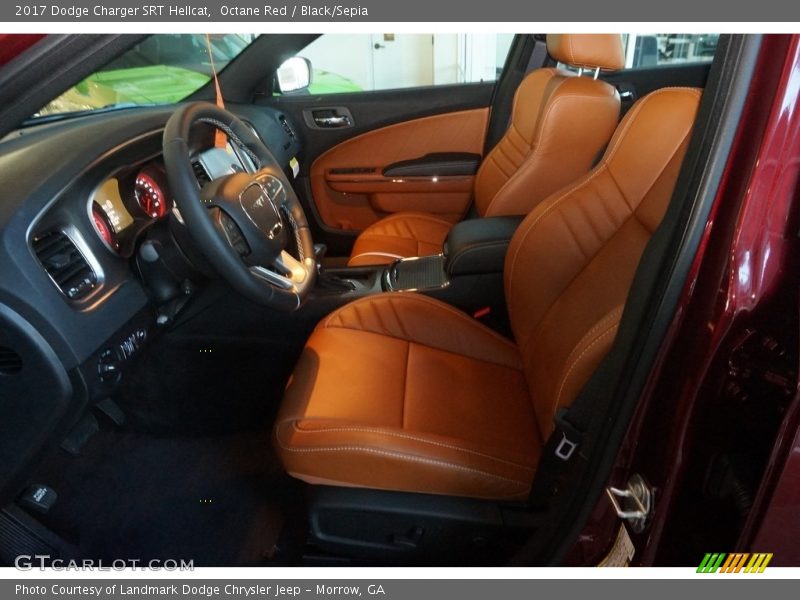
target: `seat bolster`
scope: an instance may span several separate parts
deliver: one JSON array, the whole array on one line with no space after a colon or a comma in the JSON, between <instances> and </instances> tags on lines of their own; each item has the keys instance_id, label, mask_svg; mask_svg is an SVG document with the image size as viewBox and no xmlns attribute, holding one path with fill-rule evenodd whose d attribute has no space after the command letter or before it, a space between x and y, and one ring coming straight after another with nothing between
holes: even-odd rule
<instances>
[{"instance_id":1,"label":"seat bolster","mask_svg":"<svg viewBox=\"0 0 800 600\"><path fill-rule=\"evenodd\" d=\"M274 431L274 442L289 473L310 483L319 483L458 495L486 498L523 498L528 492L539 456L536 452L524 457L507 458L469 446L466 442L425 433L392 428L368 427L361 424L343 421L290 418L278 423Z\"/></svg>"},{"instance_id":2,"label":"seat bolster","mask_svg":"<svg viewBox=\"0 0 800 600\"><path fill-rule=\"evenodd\" d=\"M444 241L453 224L447 220L423 213L404 212L394 214L381 220L367 228L357 237L347 266L359 266L389 264L400 258L431 255L442 252Z\"/></svg>"},{"instance_id":3,"label":"seat bolster","mask_svg":"<svg viewBox=\"0 0 800 600\"><path fill-rule=\"evenodd\" d=\"M334 312L319 324L321 328L346 328L369 332L427 346L478 360L496 364L518 370L523 368L517 347L510 341L464 313L441 301L417 293L387 293L361 299L348 304Z\"/></svg>"}]
</instances>

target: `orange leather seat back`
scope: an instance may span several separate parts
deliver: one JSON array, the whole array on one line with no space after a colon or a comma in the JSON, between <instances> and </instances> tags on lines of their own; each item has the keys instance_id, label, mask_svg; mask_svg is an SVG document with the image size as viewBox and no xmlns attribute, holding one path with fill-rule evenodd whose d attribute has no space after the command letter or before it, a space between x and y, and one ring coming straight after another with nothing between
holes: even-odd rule
<instances>
[{"instance_id":1,"label":"orange leather seat back","mask_svg":"<svg viewBox=\"0 0 800 600\"><path fill-rule=\"evenodd\" d=\"M598 166L572 186L541 203L521 224L510 244L505 266L505 290L512 327L518 344L540 434L544 440L552 430L553 416L558 408L570 404L611 347L634 274L646 244L665 214L689 140L701 94L700 90L688 88L664 88L640 100L625 117Z\"/></svg>"},{"instance_id":2,"label":"orange leather seat back","mask_svg":"<svg viewBox=\"0 0 800 600\"><path fill-rule=\"evenodd\" d=\"M548 68L535 70L523 80L515 95L510 125L504 136L485 158L477 174L475 186L475 204L479 216L517 215L526 214L544 199L588 171L612 135L619 119L620 99L615 88L605 82L559 69ZM621 37L616 34L549 34L547 38L548 53L556 60L575 67L604 70L616 70L625 66Z\"/></svg>"}]
</instances>

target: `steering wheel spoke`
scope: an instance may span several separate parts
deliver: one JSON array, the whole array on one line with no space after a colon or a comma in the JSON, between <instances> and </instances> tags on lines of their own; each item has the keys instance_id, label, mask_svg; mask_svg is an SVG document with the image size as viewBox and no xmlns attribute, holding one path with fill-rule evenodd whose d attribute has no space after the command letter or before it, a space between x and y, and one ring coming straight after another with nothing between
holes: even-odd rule
<instances>
[{"instance_id":1,"label":"steering wheel spoke","mask_svg":"<svg viewBox=\"0 0 800 600\"><path fill-rule=\"evenodd\" d=\"M278 288L289 291L294 289L295 286L293 281L289 278L267 267L258 265L250 267L250 272L257 277Z\"/></svg>"},{"instance_id":2,"label":"steering wheel spoke","mask_svg":"<svg viewBox=\"0 0 800 600\"><path fill-rule=\"evenodd\" d=\"M306 266L284 249L273 263L276 269L283 273L296 284L300 284L304 282L308 275Z\"/></svg>"},{"instance_id":3,"label":"steering wheel spoke","mask_svg":"<svg viewBox=\"0 0 800 600\"><path fill-rule=\"evenodd\" d=\"M227 215L223 209L216 206L210 206L208 210L212 218L217 229L221 232L228 243L241 257L246 257L252 252L241 230L235 222Z\"/></svg>"},{"instance_id":4,"label":"steering wheel spoke","mask_svg":"<svg viewBox=\"0 0 800 600\"><path fill-rule=\"evenodd\" d=\"M288 252L284 250L268 267L257 265L250 268L251 272L269 283L283 289L291 290L301 286L307 279L309 275L307 267Z\"/></svg>"}]
</instances>

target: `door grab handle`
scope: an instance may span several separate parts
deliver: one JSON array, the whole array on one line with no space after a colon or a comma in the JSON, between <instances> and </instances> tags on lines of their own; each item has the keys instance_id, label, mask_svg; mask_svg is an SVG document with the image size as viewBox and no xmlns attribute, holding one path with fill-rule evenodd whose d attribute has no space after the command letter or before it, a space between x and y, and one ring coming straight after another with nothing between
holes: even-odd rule
<instances>
[{"instance_id":1,"label":"door grab handle","mask_svg":"<svg viewBox=\"0 0 800 600\"><path fill-rule=\"evenodd\" d=\"M346 106L315 106L304 108L302 112L305 123L308 128L317 130L332 129L341 129L354 127L355 121L351 112Z\"/></svg>"},{"instance_id":2,"label":"door grab handle","mask_svg":"<svg viewBox=\"0 0 800 600\"><path fill-rule=\"evenodd\" d=\"M331 128L344 127L348 127L351 125L351 121L349 117L345 115L341 115L339 116L328 116L324 117L320 116L315 116L314 119L315 123L321 127Z\"/></svg>"}]
</instances>

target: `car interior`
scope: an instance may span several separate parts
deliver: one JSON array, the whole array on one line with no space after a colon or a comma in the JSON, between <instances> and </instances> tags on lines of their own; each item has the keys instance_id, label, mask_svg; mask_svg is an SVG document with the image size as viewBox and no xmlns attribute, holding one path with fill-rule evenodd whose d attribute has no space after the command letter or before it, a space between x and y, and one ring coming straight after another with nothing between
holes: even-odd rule
<instances>
[{"instance_id":1,"label":"car interior","mask_svg":"<svg viewBox=\"0 0 800 600\"><path fill-rule=\"evenodd\" d=\"M22 554L93 558L190 559L198 566L559 564L599 496L636 401L627 361L645 359L642 321L659 300L653 292L676 255L666 241L685 234L702 202L696 175L720 163L712 147L748 78L746 36L722 35L695 47L700 59L635 65L618 34L518 34L513 37L495 79L389 89L316 93L309 86L314 60L294 61L297 90L281 80L281 68L320 36L302 34L256 35L180 102L100 107L60 115L38 110L92 73L144 65L156 39L164 56L173 51L167 36L80 36L73 40L45 39L34 47L41 69L0 73L19 98L0 118L5 134L0 145L0 396L0 532L0 563ZM576 443L563 416L572 404L590 408L595 432ZM206 38L202 51L223 53L222 40Z\"/></svg>"}]
</instances>

